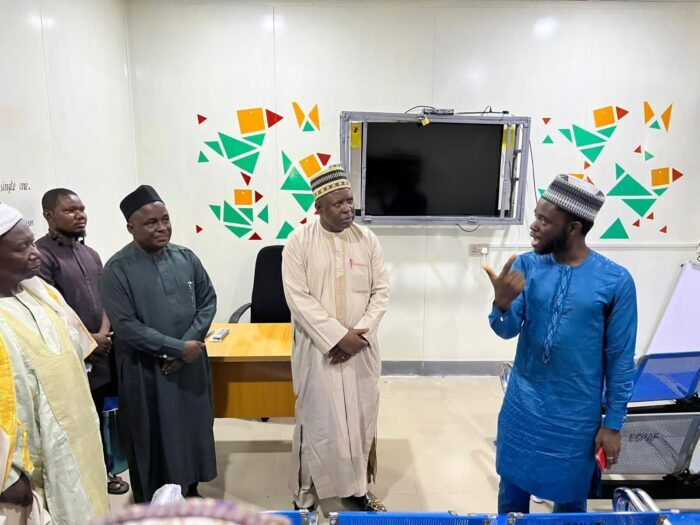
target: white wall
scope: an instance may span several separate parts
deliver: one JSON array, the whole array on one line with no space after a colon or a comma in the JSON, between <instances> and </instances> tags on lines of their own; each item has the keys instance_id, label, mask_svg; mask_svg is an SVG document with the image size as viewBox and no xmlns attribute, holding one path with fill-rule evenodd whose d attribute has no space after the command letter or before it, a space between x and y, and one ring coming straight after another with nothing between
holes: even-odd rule
<instances>
[{"instance_id":1,"label":"white wall","mask_svg":"<svg viewBox=\"0 0 700 525\"><path fill-rule=\"evenodd\" d=\"M640 312L639 353L644 351L672 287L680 263L692 256L700 231L698 160L695 154L695 124L700 116L697 93L700 82L700 4L693 2L344 2L328 2L127 1L32 0L0 3L0 152L4 161L0 180L31 181L32 191L0 196L38 218L38 197L55 184L72 187L84 197L90 212L90 241L105 259L127 240L117 202L138 183L154 184L174 215L175 241L195 249L212 275L219 297L219 319L224 319L250 296L254 257L261 246L272 242L285 219L296 225L305 216L288 193L279 190L284 180L280 152L285 150L295 162L313 152L329 153L338 161L338 115L342 110L401 111L418 104L481 111L486 105L532 117L532 138L538 187L543 188L556 172L583 172L583 156L556 130L574 123L593 130L593 110L611 104L629 110L598 160L585 171L606 193L615 183L614 163L619 163L648 187L650 168L671 166L685 173L654 206L655 218L632 227L636 215L617 198L610 197L590 238L601 251L629 268L637 280ZM489 243L493 249L486 262L499 267L511 252L527 249L528 228L482 228L469 235L454 227L374 227L383 245L393 287L391 308L382 327L382 351L386 360L499 360L511 358L514 346L491 335L486 323L492 292L476 258L466 257L469 243ZM245 187L238 170L202 145L219 131L239 137L236 109L265 107L286 117L268 131L252 183L270 207L270 224L254 223L263 242L235 238L207 207L232 198L232 190ZM319 104L321 132L303 133L297 126L291 104L295 100L306 111ZM645 99L659 113L674 102L670 131L649 129L642 118ZM624 241L599 241L604 229L619 216L631 237ZM632 150L639 144L656 156L649 163ZM534 206L533 186L528 188L528 215ZM197 163L199 150L206 152L209 163ZM555 144L541 144L549 133ZM197 113L209 118L198 126ZM546 127L541 117L553 118Z\"/></svg>"},{"instance_id":2,"label":"white wall","mask_svg":"<svg viewBox=\"0 0 700 525\"><path fill-rule=\"evenodd\" d=\"M0 4L0 156L3 160L0 170L0 183L15 182L17 191L0 193L0 199L19 208L33 224L35 236L42 236L47 230L41 214L40 198L46 190L59 186L75 190L85 202L89 216L88 242L106 258L128 239L115 203L118 196L124 194L135 185L134 142L127 65L126 7L121 0L3 0ZM20 191L21 182L29 183L29 190Z\"/></svg>"}]
</instances>

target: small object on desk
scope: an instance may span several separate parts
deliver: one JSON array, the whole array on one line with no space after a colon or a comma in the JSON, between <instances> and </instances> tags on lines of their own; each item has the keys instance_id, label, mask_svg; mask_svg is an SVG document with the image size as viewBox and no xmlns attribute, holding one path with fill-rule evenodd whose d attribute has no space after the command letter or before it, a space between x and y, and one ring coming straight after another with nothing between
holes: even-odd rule
<instances>
[{"instance_id":1,"label":"small object on desk","mask_svg":"<svg viewBox=\"0 0 700 525\"><path fill-rule=\"evenodd\" d=\"M222 341L229 333L231 331L227 328L221 328L217 330L216 330L211 337L212 342L218 342Z\"/></svg>"}]
</instances>

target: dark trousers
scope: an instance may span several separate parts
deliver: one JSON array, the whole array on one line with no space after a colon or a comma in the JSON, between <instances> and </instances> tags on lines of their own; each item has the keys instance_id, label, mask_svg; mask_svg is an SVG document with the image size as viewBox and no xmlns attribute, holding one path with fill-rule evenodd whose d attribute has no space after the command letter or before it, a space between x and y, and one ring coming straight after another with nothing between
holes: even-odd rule
<instances>
[{"instance_id":1,"label":"dark trousers","mask_svg":"<svg viewBox=\"0 0 700 525\"><path fill-rule=\"evenodd\" d=\"M499 487L498 502L498 510L499 514L507 514L513 512L525 514L529 513L530 507L530 500L531 494L521 489L516 485L508 481L501 478ZM554 502L553 513L585 513L587 509L587 499L577 501L561 503L559 502Z\"/></svg>"}]
</instances>

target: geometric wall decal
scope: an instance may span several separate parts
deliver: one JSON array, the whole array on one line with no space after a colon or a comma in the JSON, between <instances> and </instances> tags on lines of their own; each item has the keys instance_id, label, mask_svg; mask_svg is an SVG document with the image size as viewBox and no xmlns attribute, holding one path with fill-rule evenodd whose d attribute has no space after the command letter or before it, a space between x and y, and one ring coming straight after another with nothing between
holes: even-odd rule
<instances>
[{"instance_id":1,"label":"geometric wall decal","mask_svg":"<svg viewBox=\"0 0 700 525\"><path fill-rule=\"evenodd\" d=\"M658 129L660 130L661 128L659 124L658 120L656 120L650 125L650 129Z\"/></svg>"},{"instance_id":2,"label":"geometric wall decal","mask_svg":"<svg viewBox=\"0 0 700 525\"><path fill-rule=\"evenodd\" d=\"M316 131L320 130L320 123L318 109L318 104L314 105L310 112L306 115L297 102L292 102L292 104L298 125L303 131Z\"/></svg>"},{"instance_id":3,"label":"geometric wall decal","mask_svg":"<svg viewBox=\"0 0 700 525\"><path fill-rule=\"evenodd\" d=\"M615 123L615 114L612 106L608 106L606 107L600 108L593 111L595 126L598 128L604 127Z\"/></svg>"},{"instance_id":4,"label":"geometric wall decal","mask_svg":"<svg viewBox=\"0 0 700 525\"><path fill-rule=\"evenodd\" d=\"M202 115L198 114L197 115L198 124L202 124L208 118Z\"/></svg>"},{"instance_id":5,"label":"geometric wall decal","mask_svg":"<svg viewBox=\"0 0 700 525\"><path fill-rule=\"evenodd\" d=\"M252 178L251 176L242 172L240 173L245 182L246 186L249 186Z\"/></svg>"},{"instance_id":6,"label":"geometric wall decal","mask_svg":"<svg viewBox=\"0 0 700 525\"><path fill-rule=\"evenodd\" d=\"M251 228L230 225L225 223L225 227L239 238L241 238L251 231Z\"/></svg>"},{"instance_id":7,"label":"geometric wall decal","mask_svg":"<svg viewBox=\"0 0 700 525\"><path fill-rule=\"evenodd\" d=\"M629 236L626 231L623 225L621 220L619 218L601 235L601 239L629 239Z\"/></svg>"},{"instance_id":8,"label":"geometric wall decal","mask_svg":"<svg viewBox=\"0 0 700 525\"><path fill-rule=\"evenodd\" d=\"M234 192L234 202L236 206L249 206L253 204L252 200L253 198L252 190L248 189L235 189Z\"/></svg>"},{"instance_id":9,"label":"geometric wall decal","mask_svg":"<svg viewBox=\"0 0 700 525\"><path fill-rule=\"evenodd\" d=\"M616 113L618 120L622 118L629 113L629 111L619 107L616 107Z\"/></svg>"},{"instance_id":10,"label":"geometric wall decal","mask_svg":"<svg viewBox=\"0 0 700 525\"><path fill-rule=\"evenodd\" d=\"M596 160L604 148L604 144L599 146L592 147L590 148L580 149L580 151L586 158L592 162Z\"/></svg>"},{"instance_id":11,"label":"geometric wall decal","mask_svg":"<svg viewBox=\"0 0 700 525\"><path fill-rule=\"evenodd\" d=\"M314 198L313 193L291 193L305 212L306 212L313 206L314 202Z\"/></svg>"},{"instance_id":12,"label":"geometric wall decal","mask_svg":"<svg viewBox=\"0 0 700 525\"><path fill-rule=\"evenodd\" d=\"M656 201L656 199L652 198L643 198L639 199L623 199L623 202L636 212L641 218L646 214Z\"/></svg>"},{"instance_id":13,"label":"geometric wall decal","mask_svg":"<svg viewBox=\"0 0 700 525\"><path fill-rule=\"evenodd\" d=\"M543 141L543 144L553 144L554 142L550 135L547 135Z\"/></svg>"},{"instance_id":14,"label":"geometric wall decal","mask_svg":"<svg viewBox=\"0 0 700 525\"><path fill-rule=\"evenodd\" d=\"M644 151L644 155L645 159L643 160L647 161L655 157L654 156L654 155L648 152L649 151Z\"/></svg>"},{"instance_id":15,"label":"geometric wall decal","mask_svg":"<svg viewBox=\"0 0 700 525\"><path fill-rule=\"evenodd\" d=\"M541 197L546 191L546 189L538 189L538 192Z\"/></svg>"},{"instance_id":16,"label":"geometric wall decal","mask_svg":"<svg viewBox=\"0 0 700 525\"><path fill-rule=\"evenodd\" d=\"M255 169L259 155L259 151L254 153L238 159L232 161L234 165L245 171L249 173L254 173Z\"/></svg>"},{"instance_id":17,"label":"geometric wall decal","mask_svg":"<svg viewBox=\"0 0 700 525\"><path fill-rule=\"evenodd\" d=\"M598 130L599 133L607 137L611 137L617 126L613 125L613 126Z\"/></svg>"},{"instance_id":18,"label":"geometric wall decal","mask_svg":"<svg viewBox=\"0 0 700 525\"><path fill-rule=\"evenodd\" d=\"M648 124L651 119L653 118L654 114L654 113L650 105L647 101L644 101L644 118L645 124Z\"/></svg>"},{"instance_id":19,"label":"geometric wall decal","mask_svg":"<svg viewBox=\"0 0 700 525\"><path fill-rule=\"evenodd\" d=\"M286 221L285 221L277 235L276 239L287 239L289 235L294 230L293 226Z\"/></svg>"},{"instance_id":20,"label":"geometric wall decal","mask_svg":"<svg viewBox=\"0 0 700 525\"><path fill-rule=\"evenodd\" d=\"M321 167L315 155L312 154L304 158L299 161L299 164L307 177L310 178L321 170Z\"/></svg>"},{"instance_id":21,"label":"geometric wall decal","mask_svg":"<svg viewBox=\"0 0 700 525\"><path fill-rule=\"evenodd\" d=\"M204 143L217 153L222 156L223 156L223 152L220 143L217 141L208 141Z\"/></svg>"},{"instance_id":22,"label":"geometric wall decal","mask_svg":"<svg viewBox=\"0 0 700 525\"><path fill-rule=\"evenodd\" d=\"M302 130L302 131L306 132L310 132L315 131L310 121L307 121L304 126Z\"/></svg>"},{"instance_id":23,"label":"geometric wall decal","mask_svg":"<svg viewBox=\"0 0 700 525\"><path fill-rule=\"evenodd\" d=\"M253 143L258 144L256 145L262 146L265 137L265 133L261 133L259 134L246 136L245 139L246 140Z\"/></svg>"},{"instance_id":24,"label":"geometric wall decal","mask_svg":"<svg viewBox=\"0 0 700 525\"><path fill-rule=\"evenodd\" d=\"M234 208L226 201L224 201L224 213L221 221L225 223L240 224L246 225L250 222L247 218Z\"/></svg>"},{"instance_id":25,"label":"geometric wall decal","mask_svg":"<svg viewBox=\"0 0 700 525\"><path fill-rule=\"evenodd\" d=\"M318 105L316 104L309 113L308 117L313 124L316 129L320 131L320 125L318 109ZM669 116L670 114L670 107L669 109Z\"/></svg>"},{"instance_id":26,"label":"geometric wall decal","mask_svg":"<svg viewBox=\"0 0 700 525\"><path fill-rule=\"evenodd\" d=\"M670 180L670 169L667 167L663 168L653 169L651 171L651 182L653 187L669 185L671 181Z\"/></svg>"},{"instance_id":27,"label":"geometric wall decal","mask_svg":"<svg viewBox=\"0 0 700 525\"><path fill-rule=\"evenodd\" d=\"M546 125L550 122L551 118L552 117L542 117L542 119L545 125Z\"/></svg>"},{"instance_id":28,"label":"geometric wall decal","mask_svg":"<svg viewBox=\"0 0 700 525\"><path fill-rule=\"evenodd\" d=\"M283 150L282 153L283 167L285 175L289 172L289 170L291 167L292 163L291 161L286 154L285 154Z\"/></svg>"},{"instance_id":29,"label":"geometric wall decal","mask_svg":"<svg viewBox=\"0 0 700 525\"><path fill-rule=\"evenodd\" d=\"M265 120L262 106L257 108L247 109L242 109L237 111L237 115L241 134L246 134L258 132L265 130Z\"/></svg>"},{"instance_id":30,"label":"geometric wall decal","mask_svg":"<svg viewBox=\"0 0 700 525\"><path fill-rule=\"evenodd\" d=\"M655 216L654 218L654 214L653 212L649 214L646 218L650 220L654 220Z\"/></svg>"},{"instance_id":31,"label":"geometric wall decal","mask_svg":"<svg viewBox=\"0 0 700 525\"><path fill-rule=\"evenodd\" d=\"M608 193L609 196L631 197L640 196L653 196L652 194L630 175L626 174Z\"/></svg>"},{"instance_id":32,"label":"geometric wall decal","mask_svg":"<svg viewBox=\"0 0 700 525\"><path fill-rule=\"evenodd\" d=\"M331 155L323 153L317 153L317 155L320 161L323 166L326 166L331 157Z\"/></svg>"},{"instance_id":33,"label":"geometric wall decal","mask_svg":"<svg viewBox=\"0 0 700 525\"><path fill-rule=\"evenodd\" d=\"M672 104L668 106L668 108L662 113L661 118L663 123L666 131L668 131L670 126L670 122L672 109L673 104Z\"/></svg>"},{"instance_id":34,"label":"geometric wall decal","mask_svg":"<svg viewBox=\"0 0 700 525\"><path fill-rule=\"evenodd\" d=\"M668 187L663 187L665 188L657 188L653 189L654 193L655 193L659 196L663 195L668 189Z\"/></svg>"},{"instance_id":35,"label":"geometric wall decal","mask_svg":"<svg viewBox=\"0 0 700 525\"><path fill-rule=\"evenodd\" d=\"M673 170L672 168L672 182L674 182L683 176L683 173L680 172L674 168Z\"/></svg>"},{"instance_id":36,"label":"geometric wall decal","mask_svg":"<svg viewBox=\"0 0 700 525\"><path fill-rule=\"evenodd\" d=\"M586 169L590 167L592 165L586 161L584 163L584 169Z\"/></svg>"},{"instance_id":37,"label":"geometric wall decal","mask_svg":"<svg viewBox=\"0 0 700 525\"><path fill-rule=\"evenodd\" d=\"M204 163L209 162L208 158L205 155L201 150L199 153L198 163Z\"/></svg>"},{"instance_id":38,"label":"geometric wall decal","mask_svg":"<svg viewBox=\"0 0 700 525\"><path fill-rule=\"evenodd\" d=\"M284 117L266 109L266 114L267 128L271 127L277 123L284 118Z\"/></svg>"},{"instance_id":39,"label":"geometric wall decal","mask_svg":"<svg viewBox=\"0 0 700 525\"><path fill-rule=\"evenodd\" d=\"M258 234L254 232L253 235L247 240L261 240L261 238Z\"/></svg>"},{"instance_id":40,"label":"geometric wall decal","mask_svg":"<svg viewBox=\"0 0 700 525\"><path fill-rule=\"evenodd\" d=\"M571 142L573 142L572 137L571 131L570 130L566 128L561 128L563 129L559 129L560 133Z\"/></svg>"},{"instance_id":41,"label":"geometric wall decal","mask_svg":"<svg viewBox=\"0 0 700 525\"><path fill-rule=\"evenodd\" d=\"M264 196L257 191L256 190L254 195L255 197L255 203L258 203L263 197Z\"/></svg>"},{"instance_id":42,"label":"geometric wall decal","mask_svg":"<svg viewBox=\"0 0 700 525\"><path fill-rule=\"evenodd\" d=\"M605 142L605 138L584 129L574 124L572 127L574 134L575 142L578 147L587 146L600 143Z\"/></svg>"},{"instance_id":43,"label":"geometric wall decal","mask_svg":"<svg viewBox=\"0 0 700 525\"><path fill-rule=\"evenodd\" d=\"M616 172L616 179L620 178L621 176L625 174L625 170L619 164L615 164Z\"/></svg>"},{"instance_id":44,"label":"geometric wall decal","mask_svg":"<svg viewBox=\"0 0 700 525\"><path fill-rule=\"evenodd\" d=\"M311 189L308 183L304 177L300 174L298 170L294 167L286 179L281 188L282 190L295 191L310 191Z\"/></svg>"},{"instance_id":45,"label":"geometric wall decal","mask_svg":"<svg viewBox=\"0 0 700 525\"><path fill-rule=\"evenodd\" d=\"M668 228L669 227L666 226L662 227L659 231L662 233L666 234L668 232Z\"/></svg>"},{"instance_id":46,"label":"geometric wall decal","mask_svg":"<svg viewBox=\"0 0 700 525\"><path fill-rule=\"evenodd\" d=\"M249 207L242 207L238 209L242 214L248 218L249 222L253 222L254 218L253 209Z\"/></svg>"},{"instance_id":47,"label":"geometric wall decal","mask_svg":"<svg viewBox=\"0 0 700 525\"><path fill-rule=\"evenodd\" d=\"M303 123L305 118L305 114L304 113L300 107L296 102L292 102L293 107L294 111L297 121L299 127L301 127Z\"/></svg>"},{"instance_id":48,"label":"geometric wall decal","mask_svg":"<svg viewBox=\"0 0 700 525\"><path fill-rule=\"evenodd\" d=\"M638 220L636 220L633 224L633 226L638 227L639 227L641 226L641 222L639 218Z\"/></svg>"},{"instance_id":49,"label":"geometric wall decal","mask_svg":"<svg viewBox=\"0 0 700 525\"><path fill-rule=\"evenodd\" d=\"M584 178L584 174L580 173L570 173L569 175L577 178L581 180L585 179Z\"/></svg>"},{"instance_id":50,"label":"geometric wall decal","mask_svg":"<svg viewBox=\"0 0 700 525\"><path fill-rule=\"evenodd\" d=\"M636 153L642 153L642 149L640 144L634 151Z\"/></svg>"},{"instance_id":51,"label":"geometric wall decal","mask_svg":"<svg viewBox=\"0 0 700 525\"><path fill-rule=\"evenodd\" d=\"M259 219L266 223L269 223L269 207L266 205L263 209L258 215Z\"/></svg>"},{"instance_id":52,"label":"geometric wall decal","mask_svg":"<svg viewBox=\"0 0 700 525\"><path fill-rule=\"evenodd\" d=\"M203 228L198 225L194 225L196 226L196 233L199 234L202 230L203 232Z\"/></svg>"},{"instance_id":53,"label":"geometric wall decal","mask_svg":"<svg viewBox=\"0 0 700 525\"><path fill-rule=\"evenodd\" d=\"M256 149L255 146L243 141L219 132L219 137L226 153L227 158L231 159L251 152Z\"/></svg>"},{"instance_id":54,"label":"geometric wall decal","mask_svg":"<svg viewBox=\"0 0 700 525\"><path fill-rule=\"evenodd\" d=\"M219 221L220 219L221 221L221 206L215 205L210 205L210 208Z\"/></svg>"}]
</instances>

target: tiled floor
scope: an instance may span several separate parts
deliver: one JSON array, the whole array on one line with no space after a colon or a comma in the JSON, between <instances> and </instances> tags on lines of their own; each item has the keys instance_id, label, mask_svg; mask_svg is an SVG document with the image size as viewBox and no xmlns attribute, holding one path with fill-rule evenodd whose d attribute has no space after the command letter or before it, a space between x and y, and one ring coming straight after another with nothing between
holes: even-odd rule
<instances>
[{"instance_id":1,"label":"tiled floor","mask_svg":"<svg viewBox=\"0 0 700 525\"><path fill-rule=\"evenodd\" d=\"M393 511L419 511L496 512L498 477L494 469L495 454L494 443L497 415L502 399L500 384L495 377L386 377L382 378L378 449L379 471L376 485L371 490ZM216 421L215 428L219 477L214 481L201 485L200 492L207 497L239 500L267 509L286 509L292 505L288 487L293 419L272 419L267 422L228 419ZM663 508L700 509L700 500L658 501ZM111 496L112 509L118 508L131 502L127 496ZM589 503L590 510L610 509L610 502L596 500ZM323 501L321 505L325 513L339 509L337 501ZM552 506L532 504L532 512L549 512Z\"/></svg>"}]
</instances>

